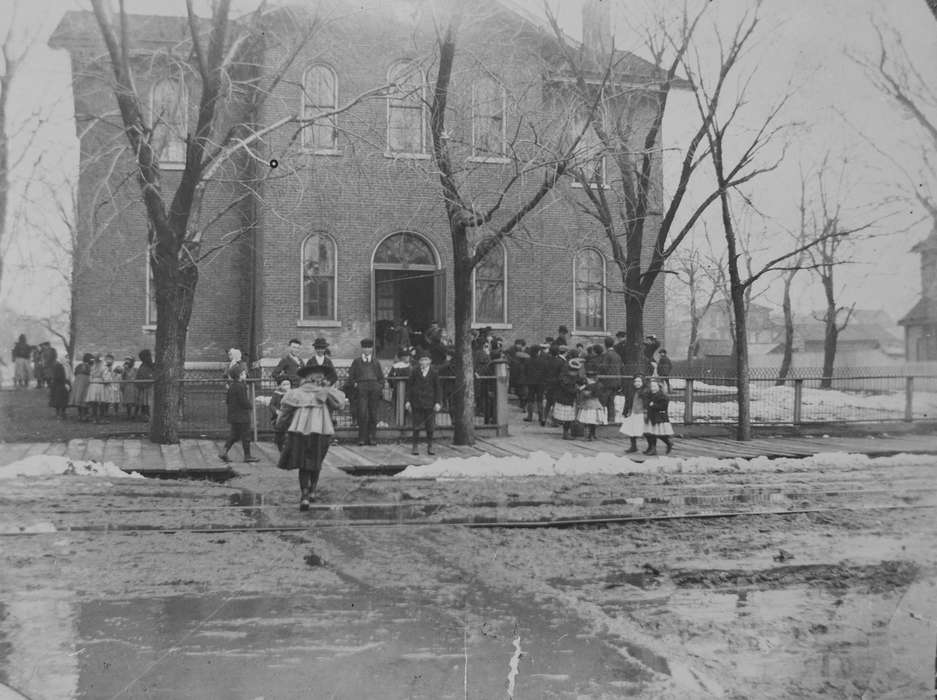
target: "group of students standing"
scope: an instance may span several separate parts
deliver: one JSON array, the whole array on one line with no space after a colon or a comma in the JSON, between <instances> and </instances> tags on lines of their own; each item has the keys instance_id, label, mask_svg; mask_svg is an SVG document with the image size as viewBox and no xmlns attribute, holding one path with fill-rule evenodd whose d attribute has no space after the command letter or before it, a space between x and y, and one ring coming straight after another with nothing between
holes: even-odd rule
<instances>
[{"instance_id":1,"label":"group of students standing","mask_svg":"<svg viewBox=\"0 0 937 700\"><path fill-rule=\"evenodd\" d=\"M671 452L673 431L668 412L669 401L666 390L670 366L665 350L660 350L660 358L653 358L660 345L653 336L648 336L644 343L646 373L636 373L627 382L621 350L624 344L623 334L619 334L619 340L607 336L603 343L582 347L569 347L561 325L558 341L550 337L546 344L529 346L522 339L504 353L509 363L511 387L526 413L524 421L531 422L535 411L541 426L549 420L563 427L563 439L575 439L580 429L586 440L595 440L597 426L617 422L616 400L624 400L619 432L630 439L629 454L637 451L637 438L644 436L648 442L643 454L656 455L658 439L665 444L667 453ZM661 370L665 376L655 376Z\"/></svg>"}]
</instances>

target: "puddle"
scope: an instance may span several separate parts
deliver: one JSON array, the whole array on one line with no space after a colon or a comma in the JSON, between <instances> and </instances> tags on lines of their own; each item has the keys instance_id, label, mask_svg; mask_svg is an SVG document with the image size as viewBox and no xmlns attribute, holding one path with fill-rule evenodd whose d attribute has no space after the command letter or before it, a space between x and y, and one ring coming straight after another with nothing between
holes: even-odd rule
<instances>
[{"instance_id":1,"label":"puddle","mask_svg":"<svg viewBox=\"0 0 937 700\"><path fill-rule=\"evenodd\" d=\"M517 609L516 600L484 601L495 593L472 593L459 610L407 599L394 600L321 591L292 596L221 595L217 594L77 603L73 607L70 646L75 649L71 690L61 697L132 697L203 698L209 688L213 697L239 698L386 697L392 687L394 697L429 698L464 698L466 686L472 698L503 697L516 632L523 650L516 679L517 697L565 697L588 694L591 688L646 682L656 677L648 669L667 675L670 671L666 660L634 645L623 645L630 657L619 652L615 645L588 633L577 620L544 614L543 608ZM15 652L5 636L0 633L0 679L4 678ZM307 566L328 565L308 549Z\"/></svg>"}]
</instances>

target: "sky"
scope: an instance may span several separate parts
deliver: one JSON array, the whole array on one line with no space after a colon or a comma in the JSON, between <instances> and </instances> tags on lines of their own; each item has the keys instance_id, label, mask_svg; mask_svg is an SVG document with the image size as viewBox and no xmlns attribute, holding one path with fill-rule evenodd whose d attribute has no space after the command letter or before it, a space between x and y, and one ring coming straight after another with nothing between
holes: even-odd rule
<instances>
[{"instance_id":1,"label":"sky","mask_svg":"<svg viewBox=\"0 0 937 700\"><path fill-rule=\"evenodd\" d=\"M780 119L793 124L784 134L786 157L779 169L755 181L749 191L762 216L750 223L758 240L755 259L763 259L787 245L786 231L796 226L800 168L813 169L827 150L833 163L847 158L849 176L841 190L844 212L857 222L878 218L886 210L899 212L872 230L877 237L856 245L856 263L841 268L843 300L860 308L884 309L897 319L910 309L919 294L919 259L908 250L931 229L913 202L884 205L880 203L896 194L902 176L876 149L884 151L909 167L920 159L919 136L912 123L874 89L856 59L877 56L878 40L875 29L898 32L925 80L937 87L937 24L922 0L763 0L757 39L743 63L741 75L751 76L741 126L756 124L785 92L792 93ZM12 124L23 129L13 155L36 123L41 125L32 146L15 173L10 205L14 218L0 303L29 316L55 315L68 298L49 255L48 230L53 238L63 230L47 191L66 192L68 178L78 171L67 53L49 49L44 43L65 11L89 8L84 0L19 0L16 17L18 36L35 38L11 95ZM693 103L688 93L673 96L664 125L665 189L673 186L676 163L693 124ZM715 28L725 32L754 7L754 0L711 0L699 55L704 73L715 65ZM603 0L612 4L616 46L646 56L636 33L654 5L650 0ZM580 37L580 0L549 0L570 36ZM130 12L184 13L183 0L127 0ZM819 308L818 284L806 279L797 285L796 304L803 310ZM543 14L542 0L512 0L533 14ZM39 179L51 183L46 188L31 184L29 196L24 195L24 186ZM12 15L5 11L0 18L0 31L4 31ZM776 288L770 287L763 298L774 299ZM691 196L701 196L702 188L691 189ZM0 6L12 6L12 0L0 0ZM714 220L710 231L718 233L718 222ZM249 8L250 0L234 3Z\"/></svg>"}]
</instances>

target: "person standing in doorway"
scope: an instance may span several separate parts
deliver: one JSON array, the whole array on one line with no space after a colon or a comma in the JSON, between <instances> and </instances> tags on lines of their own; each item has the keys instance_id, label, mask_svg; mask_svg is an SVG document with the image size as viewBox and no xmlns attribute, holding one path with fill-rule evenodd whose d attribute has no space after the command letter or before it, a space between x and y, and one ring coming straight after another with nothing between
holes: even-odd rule
<instances>
[{"instance_id":1,"label":"person standing in doorway","mask_svg":"<svg viewBox=\"0 0 937 700\"><path fill-rule=\"evenodd\" d=\"M358 445L376 445L377 414L380 403L385 378L382 367L374 355L374 341L369 338L361 340L361 355L354 359L349 369L348 378L349 383L357 394Z\"/></svg>"},{"instance_id":2,"label":"person standing in doorway","mask_svg":"<svg viewBox=\"0 0 937 700\"><path fill-rule=\"evenodd\" d=\"M314 353L306 363L306 367L322 367L324 370L324 376L326 380L330 385L334 385L338 381L338 376L334 366L329 356L329 344L324 337L317 337L313 344Z\"/></svg>"},{"instance_id":3,"label":"person standing in doorway","mask_svg":"<svg viewBox=\"0 0 937 700\"><path fill-rule=\"evenodd\" d=\"M241 441L244 457L244 462L250 463L259 461L257 457L252 456L250 443L251 405L246 385L247 371L243 366L238 365L230 370L229 375L231 382L228 387L226 399L227 409L227 420L230 426L229 436L219 457L223 462L231 462L228 452L235 442Z\"/></svg>"},{"instance_id":4,"label":"person standing in doorway","mask_svg":"<svg viewBox=\"0 0 937 700\"><path fill-rule=\"evenodd\" d=\"M299 339L293 338L288 341L288 349L287 354L283 356L272 372L272 377L275 383L279 384L284 379L288 379L292 386L297 386L299 382L298 370L304 365L303 361L299 354L302 344Z\"/></svg>"},{"instance_id":5,"label":"person standing in doorway","mask_svg":"<svg viewBox=\"0 0 937 700\"><path fill-rule=\"evenodd\" d=\"M411 412L413 429L412 440L412 454L417 456L420 429L425 430L427 438L427 454L434 455L433 441L435 422L435 416L441 408L442 402L442 389L438 371L431 366L431 359L427 351L420 351L418 355L418 367L410 374L406 387L406 398L405 409Z\"/></svg>"}]
</instances>

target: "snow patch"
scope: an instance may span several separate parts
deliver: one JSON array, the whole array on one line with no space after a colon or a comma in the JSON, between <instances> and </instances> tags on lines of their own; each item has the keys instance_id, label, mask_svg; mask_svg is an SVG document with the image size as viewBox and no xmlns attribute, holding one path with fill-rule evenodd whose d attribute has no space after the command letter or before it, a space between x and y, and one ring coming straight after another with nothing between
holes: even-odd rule
<instances>
[{"instance_id":1,"label":"snow patch","mask_svg":"<svg viewBox=\"0 0 937 700\"><path fill-rule=\"evenodd\" d=\"M34 455L0 467L0 480L21 477L53 476L60 475L73 475L80 476L145 478L137 472L127 473L112 462L99 462L92 460L74 460L64 456L44 455Z\"/></svg>"},{"instance_id":2,"label":"snow patch","mask_svg":"<svg viewBox=\"0 0 937 700\"><path fill-rule=\"evenodd\" d=\"M806 471L823 468L847 469L872 466L912 466L937 464L937 456L902 453L894 456L872 458L864 454L837 452L822 453L802 458L770 458L762 456L751 458L680 457L664 456L639 462L612 453L599 453L594 456L565 453L555 459L541 450L526 457L497 457L486 455L464 458L441 459L430 465L410 466L394 476L401 478L471 479L475 478L604 474L720 473L774 471Z\"/></svg>"}]
</instances>

